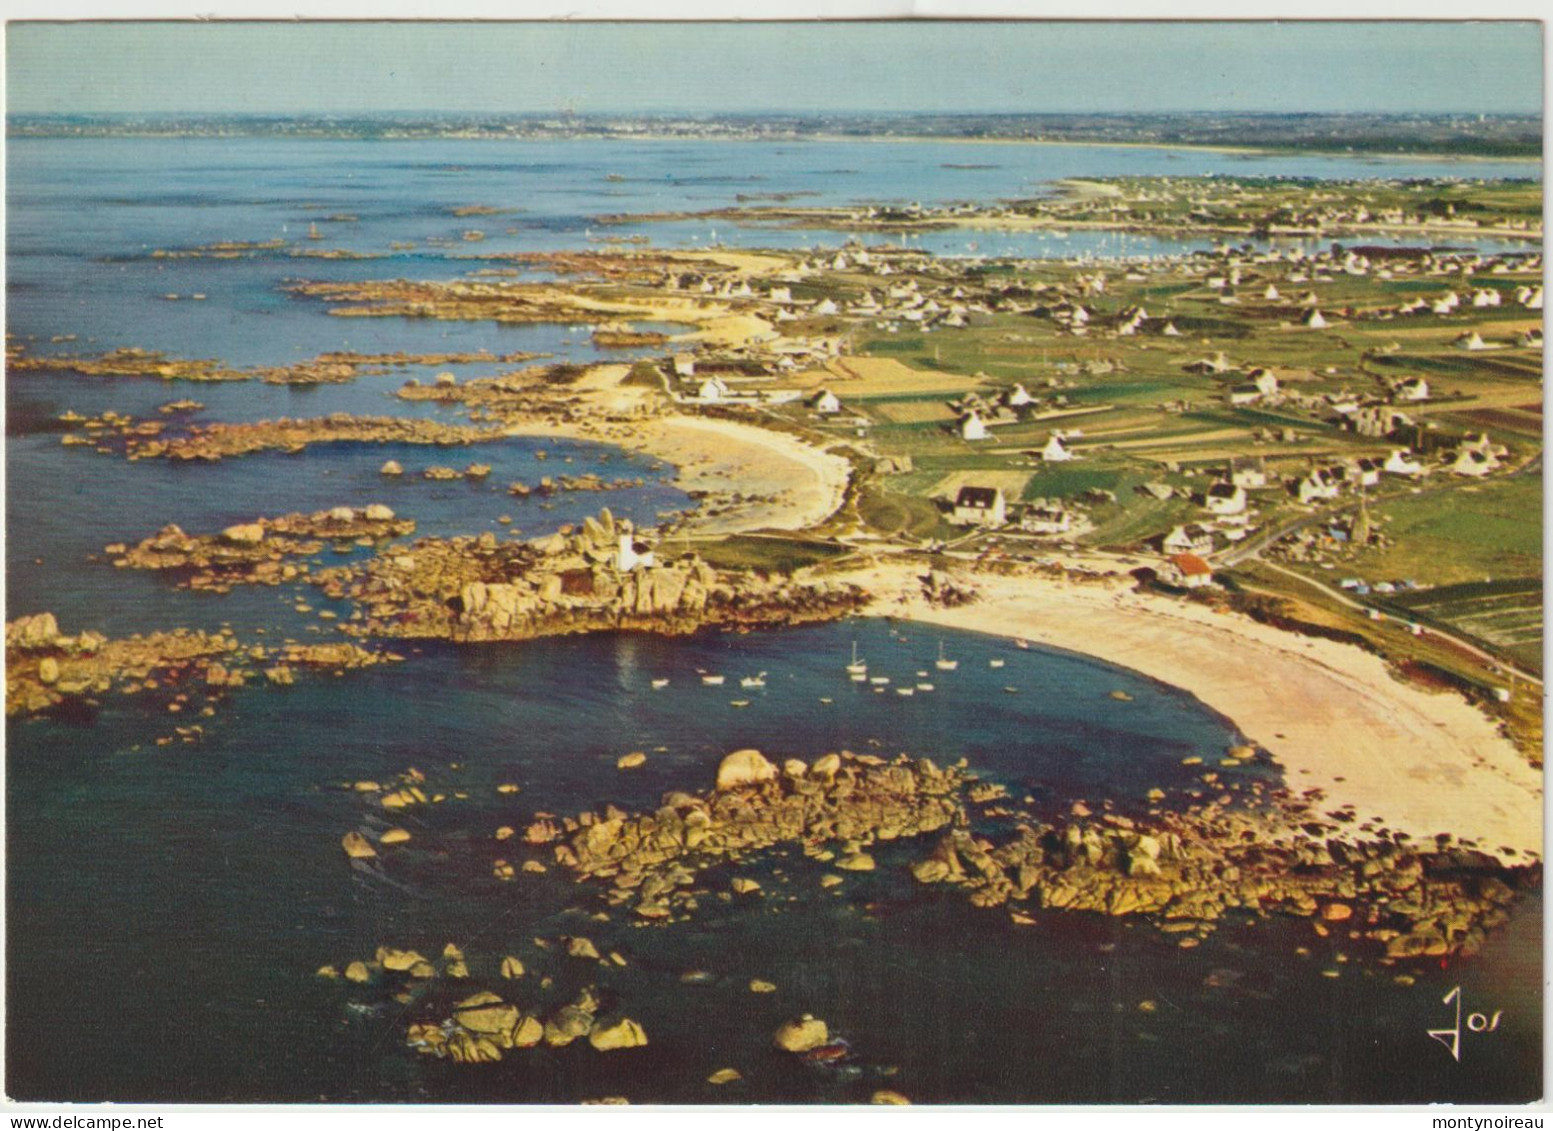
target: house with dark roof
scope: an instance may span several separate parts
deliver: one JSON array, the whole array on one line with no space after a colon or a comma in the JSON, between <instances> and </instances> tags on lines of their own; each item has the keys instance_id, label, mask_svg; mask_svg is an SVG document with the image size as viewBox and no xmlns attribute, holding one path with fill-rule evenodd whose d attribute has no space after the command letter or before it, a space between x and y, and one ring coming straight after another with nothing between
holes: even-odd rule
<instances>
[{"instance_id":1,"label":"house with dark roof","mask_svg":"<svg viewBox=\"0 0 1553 1131\"><path fill-rule=\"evenodd\" d=\"M969 486L961 487L954 501L950 520L956 524L992 527L1002 526L1006 522L1007 514L1006 500L1000 488Z\"/></svg>"},{"instance_id":2,"label":"house with dark roof","mask_svg":"<svg viewBox=\"0 0 1553 1131\"><path fill-rule=\"evenodd\" d=\"M1198 524L1188 524L1173 528L1163 539L1162 548L1166 554L1177 554L1182 553L1205 554L1212 552L1214 543L1212 531Z\"/></svg>"},{"instance_id":3,"label":"house with dark roof","mask_svg":"<svg viewBox=\"0 0 1553 1131\"><path fill-rule=\"evenodd\" d=\"M1211 485L1205 494L1203 504L1210 513L1225 516L1241 514L1245 511L1247 502L1245 490L1237 484L1221 482Z\"/></svg>"}]
</instances>

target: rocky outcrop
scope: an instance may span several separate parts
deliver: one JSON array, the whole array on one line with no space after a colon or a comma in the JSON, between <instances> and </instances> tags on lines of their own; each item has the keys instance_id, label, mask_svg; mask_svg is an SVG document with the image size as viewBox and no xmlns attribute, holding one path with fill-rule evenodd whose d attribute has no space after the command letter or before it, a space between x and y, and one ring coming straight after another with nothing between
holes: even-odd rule
<instances>
[{"instance_id":1,"label":"rocky outcrop","mask_svg":"<svg viewBox=\"0 0 1553 1131\"><path fill-rule=\"evenodd\" d=\"M106 547L115 567L177 572L179 587L225 593L238 584L278 585L298 578L307 568L285 560L318 554L328 545L369 545L410 534L416 529L413 521L397 518L391 509L378 503L362 508L338 507L310 514L290 514L232 526L215 535L190 535L172 524L129 548L120 543Z\"/></svg>"},{"instance_id":2,"label":"rocky outcrop","mask_svg":"<svg viewBox=\"0 0 1553 1131\"><path fill-rule=\"evenodd\" d=\"M198 685L211 670L223 670L218 660L238 651L238 642L232 636L183 630L111 640L97 633L83 632L75 636L62 635L52 614L42 613L10 621L6 627L6 712L11 716L36 714L113 691L128 693L171 685Z\"/></svg>"},{"instance_id":3,"label":"rocky outcrop","mask_svg":"<svg viewBox=\"0 0 1553 1131\"><path fill-rule=\"evenodd\" d=\"M450 639L461 642L513 640L598 631L642 631L673 635L690 633L705 626L764 627L834 619L860 607L866 597L858 588L798 573L789 579L719 571L693 555L622 571L619 567L619 541L630 527L616 523L607 510L577 529L523 544L499 544L493 535L424 541L399 551L380 555L362 567L346 567L313 575L329 596L353 600L362 606L364 619L346 631L383 636Z\"/></svg>"},{"instance_id":4,"label":"rocky outcrop","mask_svg":"<svg viewBox=\"0 0 1553 1131\"><path fill-rule=\"evenodd\" d=\"M581 879L608 880L610 903L632 906L638 918L664 919L695 906L690 890L699 872L747 853L786 843L802 843L809 852L833 840L854 856L861 841L902 839L946 828L965 817L959 797L964 778L957 768L941 770L928 760L886 762L870 755L839 755L834 768L814 769L794 761L782 772L756 751L739 751L726 758L719 770L717 788L706 794L672 793L654 813L632 817L613 809L529 827L528 843L552 843L555 859Z\"/></svg>"},{"instance_id":5,"label":"rocky outcrop","mask_svg":"<svg viewBox=\"0 0 1553 1131\"><path fill-rule=\"evenodd\" d=\"M961 766L940 769L929 759L884 759L848 753L827 755L810 766L792 758L781 770L757 751L744 749L721 760L715 789L702 794L670 793L655 812L631 815L614 808L536 821L526 832L525 843L548 848L580 880L608 883L606 901L648 921L669 921L697 910L701 872L779 845L793 844L844 873L873 870L888 844L937 832L933 847L906 868L919 884L957 890L979 908L1005 908L1022 923L1036 910L1144 918L1190 947L1228 916L1286 914L1310 919L1318 937L1338 932L1381 960L1476 952L1490 931L1505 922L1519 889L1540 884L1540 863L1508 869L1489 856L1444 844L1410 847L1404 838L1350 833L1315 816L1310 797L1266 796L1232 807L1222 799L1175 812L1157 807L1139 818L1077 804L1063 819L1049 821L1010 807L1005 789L988 789ZM736 896L758 897L759 883L737 875L727 882ZM826 875L821 887L845 883L841 876Z\"/></svg>"},{"instance_id":6,"label":"rocky outcrop","mask_svg":"<svg viewBox=\"0 0 1553 1131\"><path fill-rule=\"evenodd\" d=\"M340 412L323 418L196 425L180 436L136 436L127 424L123 429L126 455L131 459L164 458L179 461L212 461L265 451L300 452L311 444L345 442L457 446L505 438L502 429L449 424L427 419L387 417L362 417Z\"/></svg>"},{"instance_id":7,"label":"rocky outcrop","mask_svg":"<svg viewBox=\"0 0 1553 1131\"><path fill-rule=\"evenodd\" d=\"M257 678L256 665L274 662L264 672L270 683L285 685L294 681L293 667L344 671L403 658L391 653L370 651L347 641L311 644L287 642L276 648L243 645L229 632L208 633L182 629L113 639L91 632L62 636L51 613L19 618L7 625L6 679L8 715L34 715L73 704L92 705L100 695L151 692L170 697L167 710L178 714L196 691L209 695L240 687Z\"/></svg>"},{"instance_id":8,"label":"rocky outcrop","mask_svg":"<svg viewBox=\"0 0 1553 1131\"><path fill-rule=\"evenodd\" d=\"M549 1009L542 1006L524 1007L505 1001L502 994L483 990L455 1004L451 1016L439 1022L412 1023L408 1028L405 1042L420 1053L460 1063L492 1063L501 1061L505 1053L533 1048L542 1044L559 1049L583 1041L599 1053L647 1046L647 1032L639 1022L619 1014L600 1019L603 1003L598 989L586 986L573 1000Z\"/></svg>"},{"instance_id":9,"label":"rocky outcrop","mask_svg":"<svg viewBox=\"0 0 1553 1131\"><path fill-rule=\"evenodd\" d=\"M958 886L978 907L1021 905L1053 911L1084 911L1116 917L1147 916L1162 930L1189 940L1207 935L1229 913L1310 917L1317 936L1336 931L1391 958L1476 952L1490 930L1506 921L1518 885L1540 883L1540 866L1505 870L1490 857L1467 851L1419 851L1395 840L1315 836L1318 822L1296 823L1290 810L1276 804L1262 809L1220 810L1216 805L1154 817L1148 825L1114 813L1047 826L1022 822L1001 844L959 828L942 837L928 858L911 867L919 883Z\"/></svg>"},{"instance_id":10,"label":"rocky outcrop","mask_svg":"<svg viewBox=\"0 0 1553 1131\"><path fill-rule=\"evenodd\" d=\"M126 346L97 356L67 355L30 356L21 350L8 351L7 364L14 370L66 370L88 376L140 377L210 383L255 380L282 385L314 385L350 382L360 375L389 372L388 366L447 364L457 362L523 362L542 355L524 353L494 354L484 352L453 354L364 354L336 351L284 366L234 368L212 359L177 359L155 351ZM180 255L191 253L162 253Z\"/></svg>"}]
</instances>

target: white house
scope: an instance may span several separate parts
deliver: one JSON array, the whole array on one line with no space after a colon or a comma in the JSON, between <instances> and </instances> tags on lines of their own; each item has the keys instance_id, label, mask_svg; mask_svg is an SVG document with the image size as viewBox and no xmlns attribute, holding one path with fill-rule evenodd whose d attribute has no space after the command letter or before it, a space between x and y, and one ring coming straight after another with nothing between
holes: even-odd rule
<instances>
[{"instance_id":1,"label":"white house","mask_svg":"<svg viewBox=\"0 0 1553 1131\"><path fill-rule=\"evenodd\" d=\"M674 374L679 377L692 377L695 372L695 359L693 354L676 354L673 358Z\"/></svg>"},{"instance_id":2,"label":"white house","mask_svg":"<svg viewBox=\"0 0 1553 1131\"><path fill-rule=\"evenodd\" d=\"M1231 483L1247 490L1261 488L1267 486L1267 475L1264 462L1258 457L1232 457L1229 464L1229 478Z\"/></svg>"},{"instance_id":3,"label":"white house","mask_svg":"<svg viewBox=\"0 0 1553 1131\"><path fill-rule=\"evenodd\" d=\"M1319 309L1312 309L1307 314L1302 321L1307 328L1319 329L1328 327L1329 324L1322 314Z\"/></svg>"},{"instance_id":4,"label":"white house","mask_svg":"<svg viewBox=\"0 0 1553 1131\"><path fill-rule=\"evenodd\" d=\"M964 486L959 490L953 505L951 521L957 524L996 527L1002 526L1006 521L1006 501L1000 488Z\"/></svg>"},{"instance_id":5,"label":"white house","mask_svg":"<svg viewBox=\"0 0 1553 1131\"><path fill-rule=\"evenodd\" d=\"M1221 516L1237 515L1245 511L1247 502L1245 491L1241 486L1231 483L1216 483L1209 488L1205 496L1204 505L1209 512Z\"/></svg>"},{"instance_id":6,"label":"white house","mask_svg":"<svg viewBox=\"0 0 1553 1131\"><path fill-rule=\"evenodd\" d=\"M985 423L977 413L973 411L966 414L960 422L959 427L961 438L967 441L974 441L985 440L988 435Z\"/></svg>"},{"instance_id":7,"label":"white house","mask_svg":"<svg viewBox=\"0 0 1553 1131\"><path fill-rule=\"evenodd\" d=\"M1476 331L1464 333L1452 342L1456 348L1468 351L1480 351L1489 348Z\"/></svg>"},{"instance_id":8,"label":"white house","mask_svg":"<svg viewBox=\"0 0 1553 1131\"><path fill-rule=\"evenodd\" d=\"M1192 553L1178 553L1169 557L1160 572L1159 577L1168 584L1190 589L1194 589L1211 584L1213 580L1211 567L1200 557Z\"/></svg>"},{"instance_id":9,"label":"white house","mask_svg":"<svg viewBox=\"0 0 1553 1131\"><path fill-rule=\"evenodd\" d=\"M1297 482L1295 492L1300 502L1305 503L1336 498L1340 491L1340 484L1323 470L1313 470Z\"/></svg>"},{"instance_id":10,"label":"white house","mask_svg":"<svg viewBox=\"0 0 1553 1131\"><path fill-rule=\"evenodd\" d=\"M829 415L840 412L842 406L838 397L831 390L823 389L808 400L809 407L819 414Z\"/></svg>"},{"instance_id":11,"label":"white house","mask_svg":"<svg viewBox=\"0 0 1553 1131\"><path fill-rule=\"evenodd\" d=\"M1453 474L1475 477L1485 476L1499 467L1499 461L1493 452L1471 447L1462 447L1458 452L1451 466L1451 470Z\"/></svg>"},{"instance_id":12,"label":"white house","mask_svg":"<svg viewBox=\"0 0 1553 1131\"><path fill-rule=\"evenodd\" d=\"M1020 529L1028 533L1043 534L1064 534L1070 532L1072 527L1072 513L1059 504L1035 504L1026 508L1019 520Z\"/></svg>"},{"instance_id":13,"label":"white house","mask_svg":"<svg viewBox=\"0 0 1553 1131\"><path fill-rule=\"evenodd\" d=\"M1278 393L1279 389L1278 377L1269 370L1264 368L1255 368L1248 374L1251 384L1264 396L1272 396Z\"/></svg>"},{"instance_id":14,"label":"white house","mask_svg":"<svg viewBox=\"0 0 1553 1131\"><path fill-rule=\"evenodd\" d=\"M1227 403L1232 407L1251 405L1259 402L1263 398L1263 394L1256 384L1236 384L1227 390L1225 395Z\"/></svg>"},{"instance_id":15,"label":"white house","mask_svg":"<svg viewBox=\"0 0 1553 1131\"><path fill-rule=\"evenodd\" d=\"M1429 398L1429 387L1426 380L1421 377L1411 377L1404 379L1393 386L1392 391L1396 399L1404 401L1423 401Z\"/></svg>"},{"instance_id":16,"label":"white house","mask_svg":"<svg viewBox=\"0 0 1553 1131\"><path fill-rule=\"evenodd\" d=\"M728 397L730 390L726 383L719 377L715 376L702 381L698 388L697 399L704 403L714 403L722 401Z\"/></svg>"},{"instance_id":17,"label":"white house","mask_svg":"<svg viewBox=\"0 0 1553 1131\"><path fill-rule=\"evenodd\" d=\"M1061 435L1054 432L1049 438L1041 454L1042 460L1046 462L1062 462L1074 459L1073 453L1066 446Z\"/></svg>"},{"instance_id":18,"label":"white house","mask_svg":"<svg viewBox=\"0 0 1553 1131\"><path fill-rule=\"evenodd\" d=\"M1162 547L1167 554L1189 553L1200 554L1210 553L1213 548L1213 533L1199 524L1188 524L1183 526L1176 526L1163 538Z\"/></svg>"},{"instance_id":19,"label":"white house","mask_svg":"<svg viewBox=\"0 0 1553 1131\"><path fill-rule=\"evenodd\" d=\"M1022 383L1016 383L1013 388L1005 393L1004 403L1010 407L1019 407L1032 403L1034 399Z\"/></svg>"},{"instance_id":20,"label":"white house","mask_svg":"<svg viewBox=\"0 0 1553 1131\"><path fill-rule=\"evenodd\" d=\"M650 545L635 539L633 533L627 531L620 534L616 558L617 569L623 573L655 567L655 555Z\"/></svg>"},{"instance_id":21,"label":"white house","mask_svg":"<svg viewBox=\"0 0 1553 1131\"><path fill-rule=\"evenodd\" d=\"M1411 458L1410 452L1406 449L1399 448L1393 450L1382 465L1382 470L1389 474L1407 477L1415 477L1423 474L1423 467L1419 462Z\"/></svg>"}]
</instances>

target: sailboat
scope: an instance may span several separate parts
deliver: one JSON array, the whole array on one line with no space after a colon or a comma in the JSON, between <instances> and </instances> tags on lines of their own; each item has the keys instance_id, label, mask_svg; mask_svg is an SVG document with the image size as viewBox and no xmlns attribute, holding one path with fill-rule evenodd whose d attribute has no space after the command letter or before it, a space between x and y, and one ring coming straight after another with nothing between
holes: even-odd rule
<instances>
[{"instance_id":1,"label":"sailboat","mask_svg":"<svg viewBox=\"0 0 1553 1131\"><path fill-rule=\"evenodd\" d=\"M651 685L653 689L658 690L668 686L669 682L670 682L668 678L656 678L651 680Z\"/></svg>"},{"instance_id":2,"label":"sailboat","mask_svg":"<svg viewBox=\"0 0 1553 1131\"><path fill-rule=\"evenodd\" d=\"M315 223L311 223L308 231L307 238L311 240L320 240L324 238L322 234Z\"/></svg>"},{"instance_id":3,"label":"sailboat","mask_svg":"<svg viewBox=\"0 0 1553 1131\"><path fill-rule=\"evenodd\" d=\"M857 644L855 640L852 643L852 662L846 666L846 671L851 675L866 675L867 667L866 661L862 661L858 657Z\"/></svg>"},{"instance_id":4,"label":"sailboat","mask_svg":"<svg viewBox=\"0 0 1553 1131\"><path fill-rule=\"evenodd\" d=\"M938 670L945 671L952 671L957 669L959 661L946 659L944 655L944 649L943 642L940 640L939 651L939 656L935 665Z\"/></svg>"},{"instance_id":5,"label":"sailboat","mask_svg":"<svg viewBox=\"0 0 1553 1131\"><path fill-rule=\"evenodd\" d=\"M764 688L766 685L765 672L761 672L757 676L741 678L740 684L742 688Z\"/></svg>"}]
</instances>

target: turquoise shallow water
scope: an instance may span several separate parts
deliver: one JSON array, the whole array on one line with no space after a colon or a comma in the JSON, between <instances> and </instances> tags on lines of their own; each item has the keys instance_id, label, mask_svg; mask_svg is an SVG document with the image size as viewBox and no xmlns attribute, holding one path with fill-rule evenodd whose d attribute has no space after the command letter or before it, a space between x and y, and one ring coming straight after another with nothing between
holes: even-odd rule
<instances>
[{"instance_id":1,"label":"turquoise shallow water","mask_svg":"<svg viewBox=\"0 0 1553 1131\"><path fill-rule=\"evenodd\" d=\"M569 639L467 649L405 645L406 663L232 694L197 745L155 746L176 720L155 697L109 699L95 717L7 725L7 1093L21 1099L566 1101L620 1093L640 1102L854 1101L885 1085L925 1102L1526 1100L1540 1092L1540 901L1532 898L1478 959L1417 969L1410 989L1356 963L1325 979L1336 959L1299 921L1229 924L1191 952L1147 929L1086 916L1042 916L1029 928L912 885L903 868L916 846L881 848L879 870L824 892L817 863L777 851L741 867L767 889L762 902L708 903L692 922L657 931L589 919L598 902L554 871L501 885L489 876L496 826L598 804L651 807L665 790L708 787L721 754L744 745L806 759L836 748L959 759L1044 808L1083 798L1136 806L1150 788L1191 785L1182 757L1213 757L1238 735L1185 694L1086 659L960 634L869 621L767 634ZM723 206L739 192L818 191L817 201L1019 195L1062 175L1229 169L1228 157L1098 149L997 150L991 170L947 170L957 147L245 142L13 142L9 149L10 329L40 351L139 346L242 364L278 364L328 350L530 350L593 358L583 329L336 319L278 289L286 278L448 277L476 266L420 251L384 261L149 261L148 249L297 233L315 217L348 210L358 222L320 222L330 245L372 250L479 226L506 249L583 248L597 212ZM64 410L146 413L178 396L205 402L204 420L245 420L342 412L450 415L391 397L408 371L315 390L94 379L47 372L7 377L7 615L53 610L66 628L125 633L183 624L315 639L291 607L305 586L198 596L100 561L105 543L143 537L169 521L203 532L262 514L384 501L434 534L549 530L604 505L644 523L687 502L649 462L592 445L524 440L457 450L341 445L182 469L62 447L51 420ZM637 1052L543 1051L477 1070L421 1059L401 1045L406 1022L440 1016L432 999L408 1007L312 975L389 943L435 953L449 940L465 947L479 989L510 952L566 990L591 977L649 1029L651 1046ZM403 816L416 838L376 873L347 866L339 835L380 815L341 782L390 776L412 765L467 798ZM853 1042L866 1073L855 1081L814 1074L767 1048L777 1021L809 1009ZM1423 1031L1445 1022L1441 996L1459 983L1475 1008L1506 1008L1502 1030L1471 1042L1458 1066ZM583 471L648 479L642 490L557 496L552 510L504 495L506 482ZM907 699L858 689L841 672L855 639L876 672L903 681L926 669L938 690ZM494 463L487 483L383 482L376 469L391 456L406 465ZM1409 175L1429 166L1293 159L1234 165L1235 171ZM622 969L577 968L531 940L584 933L628 958ZM840 241L840 234L718 230L728 243ZM708 239L698 224L642 227L659 243ZM447 209L467 203L511 204L510 217L454 218ZM718 1067L739 1067L746 1081L718 1092L703 1081ZM635 748L651 752L645 768L622 774L615 759ZM1277 769L1261 760L1235 774L1276 784ZM955 674L932 669L940 641L962 664ZM765 691L740 692L737 677L768 671ZM729 676L722 690L699 685L701 668ZM199 290L207 301L168 303L161 294ZM776 994L750 995L750 977L776 982Z\"/></svg>"}]
</instances>

